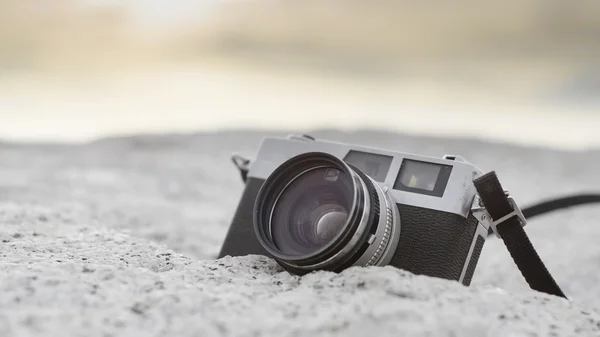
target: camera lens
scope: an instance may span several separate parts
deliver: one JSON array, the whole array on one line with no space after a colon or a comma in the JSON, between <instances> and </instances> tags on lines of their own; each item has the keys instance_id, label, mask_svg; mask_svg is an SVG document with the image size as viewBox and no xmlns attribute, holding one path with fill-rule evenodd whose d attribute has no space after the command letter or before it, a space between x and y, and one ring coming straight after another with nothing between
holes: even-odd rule
<instances>
[{"instance_id":1,"label":"camera lens","mask_svg":"<svg viewBox=\"0 0 600 337\"><path fill-rule=\"evenodd\" d=\"M332 155L319 152L310 152L295 157L285 162L273 171L263 184L256 198L254 210L254 227L258 240L266 251L276 259L279 264L289 271L300 274L319 269L335 271L340 271L352 265L370 265L380 263L390 243L397 243L392 234L392 220L397 222L395 234L396 240L399 232L399 217L390 217L390 200L376 183L364 173ZM380 208L386 212L380 217Z\"/></svg>"},{"instance_id":2,"label":"camera lens","mask_svg":"<svg viewBox=\"0 0 600 337\"><path fill-rule=\"evenodd\" d=\"M283 190L274 205L271 221L271 229L274 245L283 253L290 255L301 255L310 253L323 247L332 241L341 231L347 222L349 210L352 206L353 186L350 178L336 169L330 168L316 168L305 172L295 179Z\"/></svg>"}]
</instances>

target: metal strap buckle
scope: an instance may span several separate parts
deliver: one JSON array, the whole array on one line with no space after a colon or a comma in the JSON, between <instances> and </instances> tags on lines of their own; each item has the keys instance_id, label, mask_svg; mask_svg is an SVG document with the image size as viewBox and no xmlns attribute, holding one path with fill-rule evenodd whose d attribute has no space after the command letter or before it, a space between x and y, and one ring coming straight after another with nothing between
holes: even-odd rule
<instances>
[{"instance_id":1,"label":"metal strap buckle","mask_svg":"<svg viewBox=\"0 0 600 337\"><path fill-rule=\"evenodd\" d=\"M476 208L472 210L474 216L478 219L481 224L486 223L490 227L491 227L496 237L501 238L501 237L497 229L497 226L514 217L517 216L519 223L524 227L527 223L527 221L521 210L518 206L515 200L511 196L507 196L507 198L512 207L513 211L509 213L497 220L493 220L487 210L483 207ZM479 200L480 205L482 200Z\"/></svg>"},{"instance_id":2,"label":"metal strap buckle","mask_svg":"<svg viewBox=\"0 0 600 337\"><path fill-rule=\"evenodd\" d=\"M522 212L513 198L509 196L507 199L510 203L513 209L513 211L497 220L491 222L490 226L491 226L494 232L499 239L500 235L496 227L509 219L514 218L512 217L517 216L520 223L523 228L527 223L527 221ZM491 218L488 213L489 220L491 220Z\"/></svg>"}]
</instances>

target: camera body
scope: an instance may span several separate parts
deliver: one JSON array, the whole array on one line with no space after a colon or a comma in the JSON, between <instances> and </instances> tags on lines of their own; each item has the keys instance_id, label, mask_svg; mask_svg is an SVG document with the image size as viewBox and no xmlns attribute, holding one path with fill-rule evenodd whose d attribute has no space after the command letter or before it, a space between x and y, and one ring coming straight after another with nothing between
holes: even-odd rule
<instances>
[{"instance_id":1,"label":"camera body","mask_svg":"<svg viewBox=\"0 0 600 337\"><path fill-rule=\"evenodd\" d=\"M311 269L294 269L276 253L277 244L269 245L265 242L273 239L270 233L275 223L261 224L274 214L273 208L286 186L271 176L280 176L286 170L299 169L308 164L306 154L318 154L324 158L339 160L340 169L347 168L358 173L355 180L365 182L354 186L363 186L366 194L364 203L368 209L357 215L362 217L364 223L375 223L345 242L349 255L357 256L337 264L335 268L322 268L337 271L355 265L389 265L418 274L458 281L466 285L470 283L488 232L488 227L477 220L472 211L477 192L472 181L483 172L459 156L430 157L363 146L316 139L302 135L291 135L287 137L268 137L263 140L256 157L250 164L245 179L246 185L220 253L218 257L256 254L273 257L285 268L293 272L302 273ZM280 195L270 203L262 200L277 190ZM321 255L321 260L331 261L339 257ZM353 229L356 233L362 231L359 226ZM365 213L376 213L370 219ZM264 186L269 179L274 181L268 186ZM320 265L313 260L311 266ZM369 190L372 199L369 205ZM328 179L326 170L324 181ZM270 211L261 212L268 207Z\"/></svg>"}]
</instances>

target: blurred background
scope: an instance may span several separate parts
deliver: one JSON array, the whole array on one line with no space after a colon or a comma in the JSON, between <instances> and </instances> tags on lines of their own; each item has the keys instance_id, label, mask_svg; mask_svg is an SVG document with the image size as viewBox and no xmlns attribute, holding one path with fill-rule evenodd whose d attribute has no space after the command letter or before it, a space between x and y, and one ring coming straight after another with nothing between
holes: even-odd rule
<instances>
[{"instance_id":1,"label":"blurred background","mask_svg":"<svg viewBox=\"0 0 600 337\"><path fill-rule=\"evenodd\" d=\"M80 142L107 136L140 133L170 133L244 129L308 130L319 129L371 129L430 135L488 139L504 142L574 149L600 147L600 2L596 0L565 1L543 0L470 1L314 0L51 0L0 0L0 139L24 141Z\"/></svg>"}]
</instances>

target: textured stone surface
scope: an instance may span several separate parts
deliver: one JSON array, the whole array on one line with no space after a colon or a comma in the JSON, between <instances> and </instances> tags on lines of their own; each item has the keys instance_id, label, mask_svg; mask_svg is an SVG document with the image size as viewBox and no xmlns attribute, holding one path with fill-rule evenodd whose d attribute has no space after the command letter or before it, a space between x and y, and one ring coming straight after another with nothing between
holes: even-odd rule
<instances>
[{"instance_id":1,"label":"textured stone surface","mask_svg":"<svg viewBox=\"0 0 600 337\"><path fill-rule=\"evenodd\" d=\"M255 256L215 260L243 186L228 156L235 151L252 156L263 133L234 133L211 135L144 137L106 140L78 146L0 144L0 336L312 336L316 335L441 336L600 336L600 206L584 206L534 219L526 228L537 250L572 301L566 301L529 290L500 240L491 239L486 243L471 287L466 288L457 283L415 275L392 268L352 268L340 274L320 272L301 277L286 274L271 259ZM316 136L438 156L447 153L460 153L486 171L495 169L503 183L523 206L548 197L583 191L600 191L600 151L571 153L456 140L429 139L388 134L317 132Z\"/></svg>"}]
</instances>

